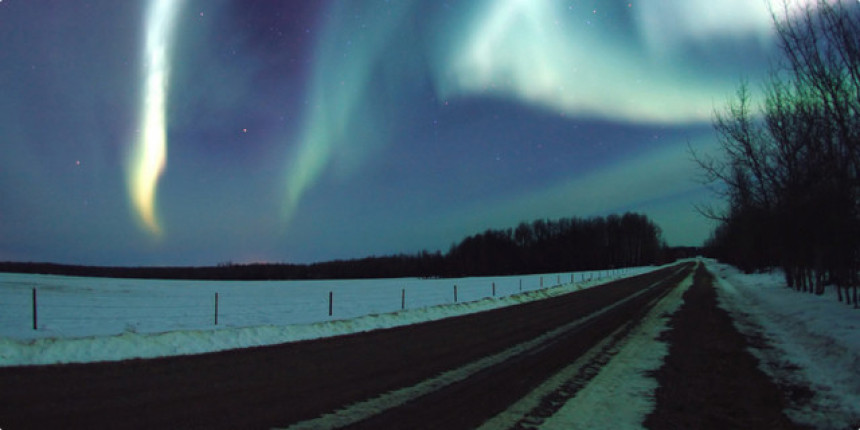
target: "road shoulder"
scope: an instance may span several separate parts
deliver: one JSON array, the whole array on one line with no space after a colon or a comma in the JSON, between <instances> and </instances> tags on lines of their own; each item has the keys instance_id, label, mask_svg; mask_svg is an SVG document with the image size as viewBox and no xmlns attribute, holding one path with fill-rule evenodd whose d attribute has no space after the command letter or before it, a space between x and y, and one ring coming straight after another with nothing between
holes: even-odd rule
<instances>
[{"instance_id":1,"label":"road shoulder","mask_svg":"<svg viewBox=\"0 0 860 430\"><path fill-rule=\"evenodd\" d=\"M747 350L748 340L736 330L729 315L718 306L712 276L701 264L696 272L694 284L684 295L684 303L669 322L671 329L661 334L661 339L670 343L669 352L662 367L654 373L660 386L655 393L656 407L643 424L649 428L759 428L786 429L801 428L790 421L783 412L787 401L779 389L758 367L758 362Z\"/></svg>"}]
</instances>

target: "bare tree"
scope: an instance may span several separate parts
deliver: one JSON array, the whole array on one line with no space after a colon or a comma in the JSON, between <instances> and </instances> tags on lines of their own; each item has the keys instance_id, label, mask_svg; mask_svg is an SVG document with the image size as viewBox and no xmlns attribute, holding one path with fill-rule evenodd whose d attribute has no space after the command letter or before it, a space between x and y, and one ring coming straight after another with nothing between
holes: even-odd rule
<instances>
[{"instance_id":1,"label":"bare tree","mask_svg":"<svg viewBox=\"0 0 860 430\"><path fill-rule=\"evenodd\" d=\"M747 84L741 84L736 100L715 114L714 124L723 158L696 157L707 180L721 183L729 205L728 211L719 216L723 223L710 242L749 268L759 268L777 263L783 267L788 285L799 290L822 294L827 283L834 283L839 298L857 306L858 269L860 265L860 191L858 176L860 145L860 4L845 0L833 2L821 0L796 12L785 2L780 10L773 10L773 20L783 56L764 86L764 104L756 109L751 104Z\"/></svg>"}]
</instances>

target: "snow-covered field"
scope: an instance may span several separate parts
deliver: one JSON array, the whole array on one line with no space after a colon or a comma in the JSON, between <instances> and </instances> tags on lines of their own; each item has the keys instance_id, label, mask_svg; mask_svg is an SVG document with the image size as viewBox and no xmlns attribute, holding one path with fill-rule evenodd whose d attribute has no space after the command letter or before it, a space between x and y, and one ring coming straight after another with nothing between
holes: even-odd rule
<instances>
[{"instance_id":1,"label":"snow-covered field","mask_svg":"<svg viewBox=\"0 0 860 430\"><path fill-rule=\"evenodd\" d=\"M481 311L552 296L649 271L653 266L619 270L519 276L446 279L395 279L304 281L181 281L72 277L0 273L0 366L100 361L199 353L280 343L410 324ZM33 330L33 293L36 289L37 330ZM218 294L218 322L215 326L215 300ZM333 299L331 317L329 313L330 292Z\"/></svg>"},{"instance_id":2,"label":"snow-covered field","mask_svg":"<svg viewBox=\"0 0 860 430\"><path fill-rule=\"evenodd\" d=\"M794 387L798 397L787 413L792 420L819 428L856 428L860 423L860 311L838 302L832 289L824 297L788 290L781 272L746 275L730 266L708 261L707 268L718 277L720 305L730 312L737 326L744 334L756 338L765 337L767 346L751 348L753 353L760 359L762 369L782 384Z\"/></svg>"},{"instance_id":3,"label":"snow-covered field","mask_svg":"<svg viewBox=\"0 0 860 430\"><path fill-rule=\"evenodd\" d=\"M656 269L647 267L612 271L485 278L440 279L392 279L333 281L259 281L253 282L165 281L0 274L0 366L99 361L198 353L281 343L418 323L546 298ZM739 329L751 338L765 340L751 349L765 371L783 385L795 387L796 399L787 412L794 421L824 428L850 428L860 423L860 312L836 300L831 294L821 297L787 290L780 272L746 275L734 268L705 259L708 269L717 276L719 304L731 313ZM595 400L627 396L631 422L640 420L650 407L651 380L643 375L643 367L657 368L666 346L654 340L679 303L683 287L665 299L651 322L636 329L635 344L655 357L644 365L634 357L613 360L627 384L601 383ZM582 417L578 406L589 393L585 391L543 426L568 425L571 417ZM38 330L33 330L32 291L37 290ZM214 293L219 296L218 325L214 325ZM329 291L333 296L332 317L329 313ZM626 416L616 409L612 416ZM453 296L457 284L457 303Z\"/></svg>"}]
</instances>

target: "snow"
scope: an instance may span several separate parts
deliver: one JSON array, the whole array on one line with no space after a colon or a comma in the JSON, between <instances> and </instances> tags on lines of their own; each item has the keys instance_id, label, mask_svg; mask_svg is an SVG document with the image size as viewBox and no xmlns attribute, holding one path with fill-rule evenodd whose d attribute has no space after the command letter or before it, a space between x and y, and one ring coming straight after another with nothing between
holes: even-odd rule
<instances>
[{"instance_id":1,"label":"snow","mask_svg":"<svg viewBox=\"0 0 860 430\"><path fill-rule=\"evenodd\" d=\"M661 333L667 329L667 322L683 302L682 296L693 282L692 273L657 303L654 307L630 332L625 334L622 327L588 352L500 414L482 425L480 429L511 428L521 421L530 423L532 427L543 429L641 428L645 418L655 407L653 393L658 386L656 379L649 374L660 368L668 351L668 344L657 339ZM540 402L552 394L566 391L578 387L582 387L550 417L544 418L539 417L543 409ZM606 362L590 380L583 376L583 369L594 363Z\"/></svg>"},{"instance_id":2,"label":"snow","mask_svg":"<svg viewBox=\"0 0 860 430\"><path fill-rule=\"evenodd\" d=\"M718 296L722 307L730 312L739 330L749 337L766 339L765 345L754 345L750 350L760 361L760 368L782 385L796 388L800 394L807 388L813 393L807 400L800 395L785 413L796 422L820 428L856 428L860 423L860 328L860 312L843 303L838 302L832 288L822 297L787 289L782 273L778 271L747 275L730 266L708 261L706 266L718 279Z\"/></svg>"},{"instance_id":3,"label":"snow","mask_svg":"<svg viewBox=\"0 0 860 430\"><path fill-rule=\"evenodd\" d=\"M332 281L183 281L72 277L0 273L0 366L106 361L190 354L283 343L412 324L477 312L534 300L538 300L650 271L653 266L619 270L518 276L447 279L419 279L415 278ZM33 330L33 288L37 293L38 330ZM218 295L218 326L215 325L215 300ZM332 313L329 317L329 292L333 295ZM457 302L453 299L456 284Z\"/></svg>"},{"instance_id":4,"label":"snow","mask_svg":"<svg viewBox=\"0 0 860 430\"><path fill-rule=\"evenodd\" d=\"M747 275L730 266L704 259L707 268L716 276L720 306L729 312L739 330L751 339L763 339L764 343L750 349L760 359L760 367L778 383L800 394L785 412L794 422L816 428L858 428L860 418L860 312L836 300L835 293L819 296L787 290L781 272ZM600 428L639 428L654 406L653 397L658 383L648 374L659 369L668 351L668 345L658 339L668 319L682 304L682 295L691 282L690 278L660 302L630 334L613 345L614 334L485 425L481 428L509 427L523 419L533 428L549 429ZM529 414L540 411L540 402L551 394L577 386L582 387L553 414L546 418ZM602 349L616 353L590 380L577 382L582 368L593 361L606 361L599 356ZM812 391L811 399L801 395L807 389Z\"/></svg>"},{"instance_id":5,"label":"snow","mask_svg":"<svg viewBox=\"0 0 860 430\"><path fill-rule=\"evenodd\" d=\"M655 408L653 393L659 386L655 377L650 376L661 367L669 351L669 345L665 342L658 340L658 336L666 329L668 320L680 307L683 302L682 296L693 282L692 274L683 281L653 309L633 331L618 352L593 380L581 390L554 415L540 426L541 429L550 430L560 429L629 428L641 428L646 417Z\"/></svg>"},{"instance_id":6,"label":"snow","mask_svg":"<svg viewBox=\"0 0 860 430\"><path fill-rule=\"evenodd\" d=\"M385 279L337 281L180 281L88 278L0 273L0 366L27 365L120 360L200 353L283 343L426 322L551 297L653 270L653 266L608 272L585 272L564 274L452 279ZM811 396L799 395L786 412L792 420L818 428L855 428L860 421L860 311L838 302L831 289L824 297L787 290L781 272L746 275L732 267L705 259L708 269L716 275L720 305L731 313L737 327L750 338L766 340L750 349L759 358L761 368L783 386L794 387L797 394L811 389ZM656 382L646 374L660 367L668 347L657 339L667 320L680 304L684 286L667 296L615 349L614 358L553 416L543 421L542 428L605 427L638 427L651 408ZM540 396L511 407L505 421L526 415ZM562 372L543 386L543 394L554 391L574 374ZM37 290L38 330L32 328L32 290ZM218 326L214 325L214 293L219 297ZM333 316L328 315L329 291L334 295ZM571 363L571 368L587 364L587 358ZM458 303L454 303L453 288L457 284ZM405 290L405 307L400 307Z\"/></svg>"},{"instance_id":7,"label":"snow","mask_svg":"<svg viewBox=\"0 0 860 430\"><path fill-rule=\"evenodd\" d=\"M289 429L339 428L348 426L392 408L400 406L429 393L463 380L518 355L533 353L557 341L560 337L577 328L586 325L607 312L628 302L645 293L649 289L643 289L613 304L557 327L543 334L504 350L443 373L414 385L387 392L377 397L344 407L332 413L313 419L291 425ZM505 422L495 422L486 424L482 428L494 428L511 427L517 421Z\"/></svg>"}]
</instances>

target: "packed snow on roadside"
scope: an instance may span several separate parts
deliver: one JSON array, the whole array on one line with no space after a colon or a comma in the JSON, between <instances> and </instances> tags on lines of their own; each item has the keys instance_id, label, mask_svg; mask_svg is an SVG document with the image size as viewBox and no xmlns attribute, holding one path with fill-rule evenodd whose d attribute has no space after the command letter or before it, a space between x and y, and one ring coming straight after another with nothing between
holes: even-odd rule
<instances>
[{"instance_id":1,"label":"packed snow on roadside","mask_svg":"<svg viewBox=\"0 0 860 430\"><path fill-rule=\"evenodd\" d=\"M655 267L638 267L618 270L518 276L447 279L394 279L307 281L177 281L73 277L1 273L0 278L0 366L106 361L192 354L283 343L407 325L478 312L559 295L649 271ZM33 329L33 290L36 294L37 331ZM215 325L215 293L218 297L218 325ZM333 298L329 317L329 297Z\"/></svg>"},{"instance_id":2,"label":"packed snow on roadside","mask_svg":"<svg viewBox=\"0 0 860 430\"><path fill-rule=\"evenodd\" d=\"M574 362L497 416L483 424L479 429L513 428L519 422L527 423L530 427L546 430L566 429L623 428L639 428L656 405L653 394L659 385L652 373L661 367L669 351L669 344L659 338L660 334L668 329L667 323L683 303L683 295L693 283L692 273L657 303L630 332L625 334L613 333ZM547 408L541 404L552 394L582 386L554 413L546 418L541 418ZM591 373L586 369L595 362L604 363L594 376L582 376Z\"/></svg>"},{"instance_id":3,"label":"packed snow on roadside","mask_svg":"<svg viewBox=\"0 0 860 430\"><path fill-rule=\"evenodd\" d=\"M718 294L721 306L730 312L739 330L752 339L764 339L763 345L754 345L750 351L759 358L761 368L783 386L788 387L793 394L792 403L786 413L795 422L821 428L857 428L860 424L860 311L838 301L832 288L822 297L787 289L781 271L757 274L743 274L733 267L709 260L706 267L718 278Z\"/></svg>"}]
</instances>

